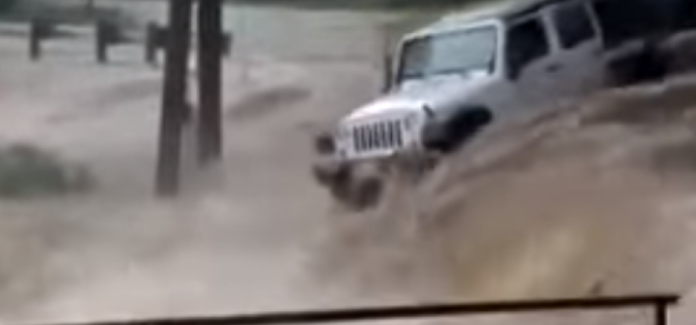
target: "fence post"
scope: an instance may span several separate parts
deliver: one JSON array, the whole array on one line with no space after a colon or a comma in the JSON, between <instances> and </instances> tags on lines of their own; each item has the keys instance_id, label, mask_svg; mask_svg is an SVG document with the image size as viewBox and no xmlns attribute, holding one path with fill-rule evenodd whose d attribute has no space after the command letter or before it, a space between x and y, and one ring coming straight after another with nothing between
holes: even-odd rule
<instances>
[{"instance_id":1,"label":"fence post","mask_svg":"<svg viewBox=\"0 0 696 325\"><path fill-rule=\"evenodd\" d=\"M42 42L44 38L48 36L49 30L49 23L42 19L36 18L31 21L30 26L29 45L30 59L33 61L37 61L41 59L42 55Z\"/></svg>"},{"instance_id":2,"label":"fence post","mask_svg":"<svg viewBox=\"0 0 696 325\"><path fill-rule=\"evenodd\" d=\"M97 62L103 64L108 62L108 48L110 44L110 36L114 35L109 35L111 31L108 23L104 21L98 20L95 25L96 31L96 56Z\"/></svg>"},{"instance_id":3,"label":"fence post","mask_svg":"<svg viewBox=\"0 0 696 325\"><path fill-rule=\"evenodd\" d=\"M147 64L153 65L157 65L157 55L161 44L160 35L160 28L157 23L151 22L147 24L146 30L145 51L145 60Z\"/></svg>"},{"instance_id":4,"label":"fence post","mask_svg":"<svg viewBox=\"0 0 696 325\"><path fill-rule=\"evenodd\" d=\"M655 325L667 325L668 323L668 314L667 310L668 308L667 304L663 301L657 301L655 304Z\"/></svg>"}]
</instances>

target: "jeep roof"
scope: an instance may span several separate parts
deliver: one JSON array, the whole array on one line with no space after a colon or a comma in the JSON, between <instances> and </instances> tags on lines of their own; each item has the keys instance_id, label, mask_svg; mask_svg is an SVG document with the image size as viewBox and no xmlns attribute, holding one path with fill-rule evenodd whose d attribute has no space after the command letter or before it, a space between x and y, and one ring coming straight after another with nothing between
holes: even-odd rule
<instances>
[{"instance_id":1,"label":"jeep roof","mask_svg":"<svg viewBox=\"0 0 696 325\"><path fill-rule=\"evenodd\" d=\"M469 7L443 17L437 21L427 26L409 34L404 38L408 39L415 38L447 31L458 29L465 25L481 23L483 24L487 21L498 20L508 20L551 4L570 0L509 0L507 1L500 1L493 4L486 4L473 8Z\"/></svg>"}]
</instances>

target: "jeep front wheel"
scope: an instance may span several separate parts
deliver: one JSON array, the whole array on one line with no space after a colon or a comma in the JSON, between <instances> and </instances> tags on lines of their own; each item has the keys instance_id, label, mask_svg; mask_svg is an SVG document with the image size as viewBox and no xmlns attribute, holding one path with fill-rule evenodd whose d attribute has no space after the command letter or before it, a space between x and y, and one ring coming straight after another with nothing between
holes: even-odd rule
<instances>
[{"instance_id":1,"label":"jeep front wheel","mask_svg":"<svg viewBox=\"0 0 696 325\"><path fill-rule=\"evenodd\" d=\"M315 163L312 168L312 172L315 179L320 185L326 188L334 200L352 210L359 211L372 207L378 202L382 189L382 183L378 175L374 175L356 172L353 166L348 164L329 161Z\"/></svg>"}]
</instances>

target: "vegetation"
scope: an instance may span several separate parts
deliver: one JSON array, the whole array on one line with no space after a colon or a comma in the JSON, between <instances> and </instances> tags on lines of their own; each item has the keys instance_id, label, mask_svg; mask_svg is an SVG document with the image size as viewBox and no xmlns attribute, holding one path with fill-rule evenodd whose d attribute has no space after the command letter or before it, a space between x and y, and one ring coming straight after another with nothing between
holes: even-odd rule
<instances>
[{"instance_id":1,"label":"vegetation","mask_svg":"<svg viewBox=\"0 0 696 325\"><path fill-rule=\"evenodd\" d=\"M135 22L128 14L121 10L113 8L103 7L96 6L93 2L87 1L83 3L67 4L58 2L44 1L10 0L0 0L0 20L9 21L25 21L38 18L52 21L72 23L75 24L88 23L98 20L110 21L122 25L131 25Z\"/></svg>"},{"instance_id":2,"label":"vegetation","mask_svg":"<svg viewBox=\"0 0 696 325\"><path fill-rule=\"evenodd\" d=\"M273 5L321 9L349 9L372 10L395 9L399 10L422 9L438 9L456 7L481 0L339 0L341 1L331 0L227 0L228 2L237 3L242 3L252 5Z\"/></svg>"},{"instance_id":3,"label":"vegetation","mask_svg":"<svg viewBox=\"0 0 696 325\"><path fill-rule=\"evenodd\" d=\"M92 178L86 168L65 162L57 158L54 154L35 147L24 145L15 145L4 149L0 149L0 197L9 198L21 198L72 193L87 190L93 184Z\"/></svg>"},{"instance_id":4,"label":"vegetation","mask_svg":"<svg viewBox=\"0 0 696 325\"><path fill-rule=\"evenodd\" d=\"M262 6L267 5L310 8L321 9L352 9L369 10L392 9L419 9L430 8L434 9L460 6L468 3L480 1L478 0L224 0L231 3L239 3ZM0 0L0 13L5 13L9 11L13 8L22 7L26 3L33 3L33 1L25 0ZM84 0L83 5L79 6L73 6L72 11L79 9L83 14L93 9L98 10L99 6L92 0ZM65 10L65 6L59 6L51 5L51 1L40 1L42 7L52 7L51 10ZM152 1L165 1L163 0L149 0Z\"/></svg>"},{"instance_id":5,"label":"vegetation","mask_svg":"<svg viewBox=\"0 0 696 325\"><path fill-rule=\"evenodd\" d=\"M9 11L10 10L15 6L16 2L16 0L4 0L0 1L0 13Z\"/></svg>"}]
</instances>

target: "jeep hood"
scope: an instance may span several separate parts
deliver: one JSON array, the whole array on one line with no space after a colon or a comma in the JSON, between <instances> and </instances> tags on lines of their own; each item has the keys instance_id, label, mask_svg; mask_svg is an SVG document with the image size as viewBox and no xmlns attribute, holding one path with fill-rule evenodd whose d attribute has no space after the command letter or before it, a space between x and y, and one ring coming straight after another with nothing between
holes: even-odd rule
<instances>
[{"instance_id":1,"label":"jeep hood","mask_svg":"<svg viewBox=\"0 0 696 325\"><path fill-rule=\"evenodd\" d=\"M360 119L375 115L379 115L393 111L414 111L422 109L425 105L437 109L445 106L454 105L471 100L474 95L490 83L490 78L486 76L469 77L460 75L445 76L433 77L422 80L407 81L400 85L394 91L379 98L355 110L349 115L345 119L349 120Z\"/></svg>"}]
</instances>

